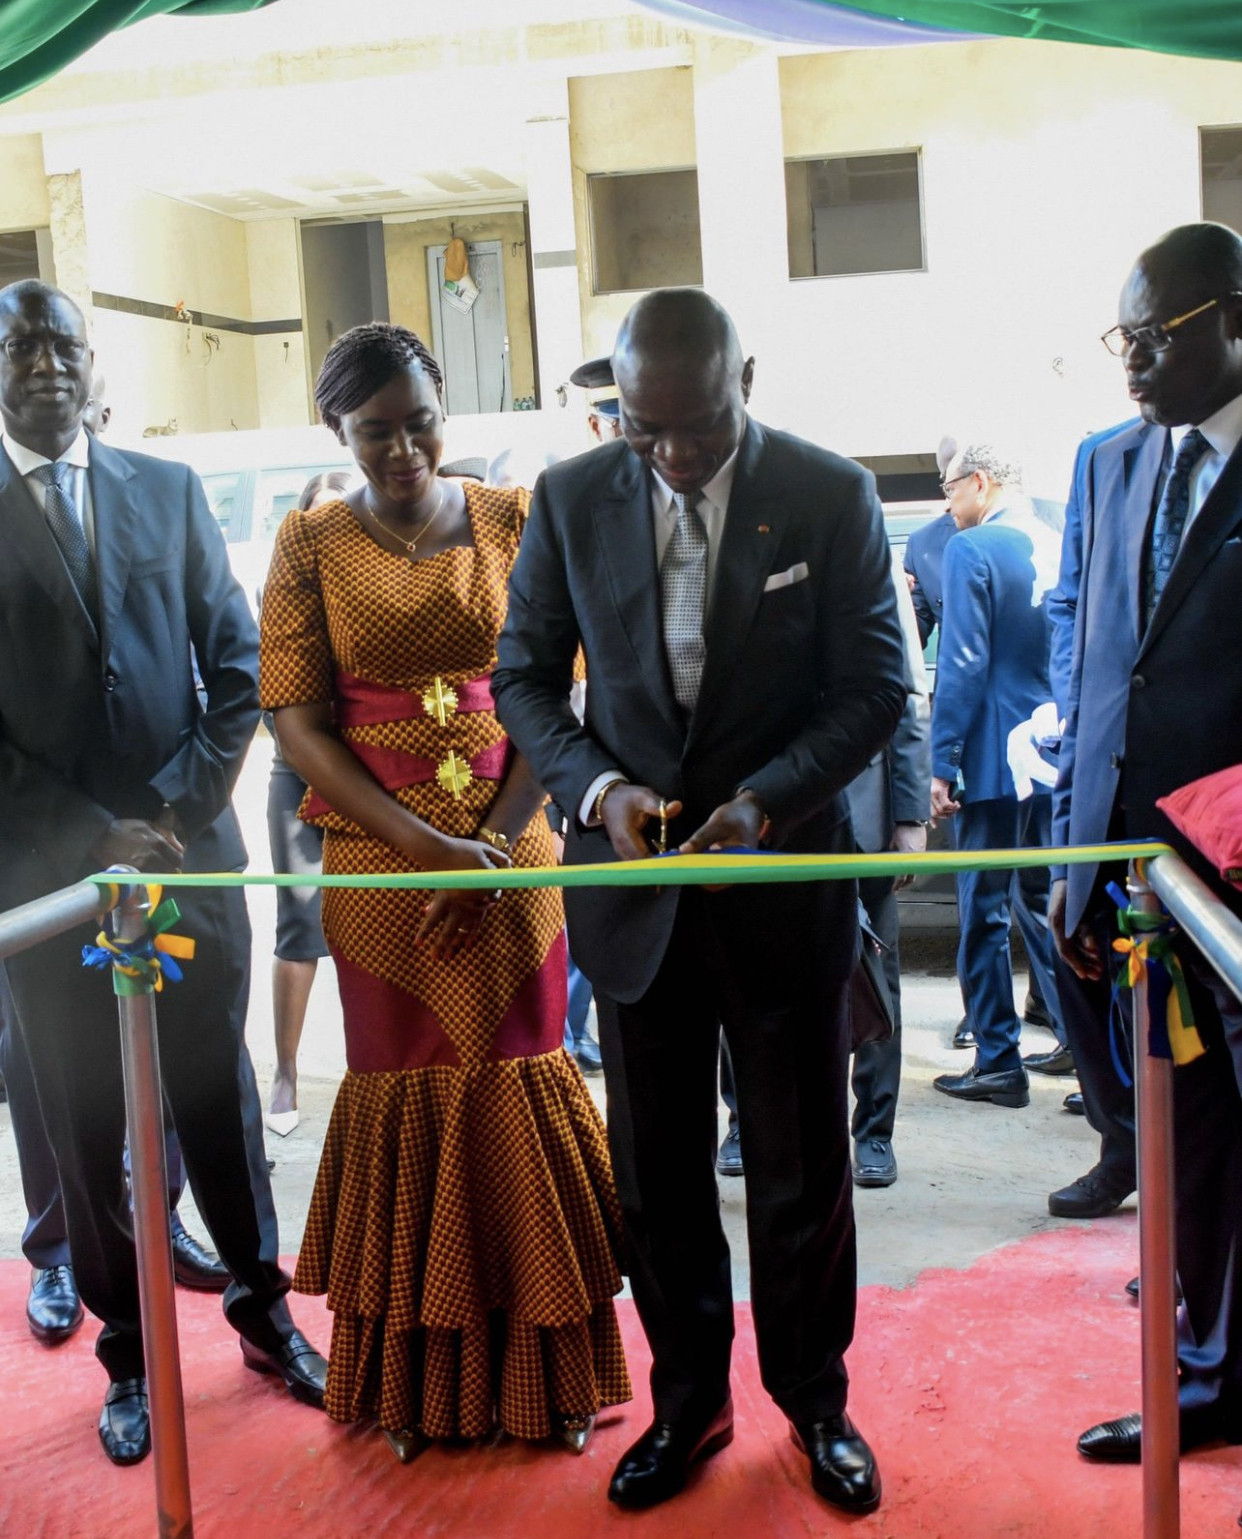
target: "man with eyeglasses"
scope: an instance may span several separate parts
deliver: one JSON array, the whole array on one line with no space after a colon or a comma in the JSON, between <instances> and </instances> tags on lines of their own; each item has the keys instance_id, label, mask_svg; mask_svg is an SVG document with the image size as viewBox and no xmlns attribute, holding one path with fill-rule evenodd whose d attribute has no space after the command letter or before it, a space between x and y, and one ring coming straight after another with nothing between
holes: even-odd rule
<instances>
[{"instance_id":1,"label":"man with eyeglasses","mask_svg":"<svg viewBox=\"0 0 1242 1539\"><path fill-rule=\"evenodd\" d=\"M91 392L92 360L83 315L66 295L35 280L0 289L0 609L5 665L0 672L0 910L27 902L117 862L152 871L241 869L247 858L229 796L258 719L256 628L197 478L186 467L109 449L82 429ZM259 1135L247 1136L262 1116L243 1033L249 980L250 927L240 889L183 889L177 900L197 949L182 982L161 992L158 1016L164 1084L198 1205L232 1278L222 1300L249 1367L278 1376L296 1398L321 1406L327 1364L294 1327L284 1298L290 1281L279 1265L276 1218ZM80 965L85 925L7 959L16 1026L28 1054L46 1130L56 1158L75 1277L84 1304L104 1322L95 1351L110 1380L99 1422L100 1443L114 1464L133 1464L150 1452L150 1433L135 1254L121 1167L125 1120L115 1002L107 978ZM192 647L206 692L201 705L191 663Z\"/></svg>"},{"instance_id":2,"label":"man with eyeglasses","mask_svg":"<svg viewBox=\"0 0 1242 1539\"><path fill-rule=\"evenodd\" d=\"M1242 274L1242 238L1224 226L1206 223L1177 227L1139 257L1122 290L1118 324L1103 340L1124 362L1129 392L1143 421L1094 447L1087 467L1075 632L1053 833L1054 844L1154 837L1171 843L1236 913L1242 901L1159 812L1158 800L1189 781L1242 761ZM1186 1305L1178 1317L1182 1450L1215 1440L1242 1441L1242 1007L1182 937L1176 938L1206 1055L1174 1071L1178 1271ZM1050 918L1064 962L1087 984L1104 981L1114 914L1103 885L1121 870L1077 865L1055 873ZM1111 1462L1138 1462L1141 1451L1140 1417L1134 1414L1091 1427L1077 1442L1084 1457ZM1097 1033L1107 1034L1106 990L1098 987Z\"/></svg>"}]
</instances>

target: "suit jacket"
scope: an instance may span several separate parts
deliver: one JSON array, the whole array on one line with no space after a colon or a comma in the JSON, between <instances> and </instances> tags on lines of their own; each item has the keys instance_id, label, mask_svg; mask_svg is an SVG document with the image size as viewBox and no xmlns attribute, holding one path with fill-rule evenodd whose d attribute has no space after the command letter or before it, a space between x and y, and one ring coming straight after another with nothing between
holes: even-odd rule
<instances>
[{"instance_id":1,"label":"suit jacket","mask_svg":"<svg viewBox=\"0 0 1242 1539\"><path fill-rule=\"evenodd\" d=\"M663 646L648 470L622 440L556 466L541 475L511 580L507 621L500 637L493 690L500 719L555 800L569 812L566 863L610 862L615 856L604 829L583 827L575 814L588 787L599 774L612 770L686 804L671 836L685 836L744 785L751 788L770 817L774 847L805 852L849 848L843 789L891 735L905 699L902 644L882 515L870 473L844 459L749 420L739 450L706 627L706 663L696 707L687 725L673 695ZM642 997L663 958L677 909L678 889L569 889L566 895L575 959L600 990L625 1003ZM585 723L578 723L568 701L575 651L582 642L588 677ZM768 579L804 569L807 576L767 589Z\"/></svg>"},{"instance_id":2,"label":"suit jacket","mask_svg":"<svg viewBox=\"0 0 1242 1539\"><path fill-rule=\"evenodd\" d=\"M1168 430L1140 422L1093 448L1086 470L1082 520L1082 555L1067 720L1054 805L1053 842L1093 843L1108 838L1115 806L1123 809L1126 838L1152 837L1169 842L1238 911L1240 899L1155 807L1157 799L1193 780L1242 761L1242 635L1238 597L1242 589L1242 447L1231 456L1188 530L1149 627L1143 630L1141 582L1146 543L1169 438ZM1088 907L1097 867L1069 866L1066 926L1075 927Z\"/></svg>"},{"instance_id":3,"label":"suit jacket","mask_svg":"<svg viewBox=\"0 0 1242 1539\"><path fill-rule=\"evenodd\" d=\"M1051 698L1048 672L1049 638L1045 599L1056 580L1059 561L1059 537L1023 504L1014 504L976 527L963 530L946 546L944 561L944 615L932 720L932 774L959 786L971 802L1015 796L1016 791L1007 753L1009 732Z\"/></svg>"},{"instance_id":4,"label":"suit jacket","mask_svg":"<svg viewBox=\"0 0 1242 1539\"><path fill-rule=\"evenodd\" d=\"M1062 721L1067 715L1072 662L1074 627L1082 561L1082 507L1087 495L1088 468L1094 448L1116 434L1136 424L1137 419L1133 419L1087 436L1080 443L1076 452L1069 499L1066 509L1058 585L1048 597L1048 612L1051 629L1050 678L1053 697Z\"/></svg>"},{"instance_id":5,"label":"suit jacket","mask_svg":"<svg viewBox=\"0 0 1242 1539\"><path fill-rule=\"evenodd\" d=\"M256 628L197 478L187 467L112 449L91 439L88 469L94 512L100 619L98 634L77 593L42 513L6 453L0 452L0 860L0 905L9 907L77 880L95 868L89 852L115 817L154 818L164 802L175 808L191 871L244 865L245 851L229 797L258 719ZM207 693L205 709L195 689L194 658Z\"/></svg>"},{"instance_id":6,"label":"suit jacket","mask_svg":"<svg viewBox=\"0 0 1242 1539\"><path fill-rule=\"evenodd\" d=\"M925 645L936 626L942 622L943 614L942 566L946 543L957 531L952 515L947 511L939 517L911 534L906 545L904 561L905 569L915 580L912 595L921 641Z\"/></svg>"}]
</instances>

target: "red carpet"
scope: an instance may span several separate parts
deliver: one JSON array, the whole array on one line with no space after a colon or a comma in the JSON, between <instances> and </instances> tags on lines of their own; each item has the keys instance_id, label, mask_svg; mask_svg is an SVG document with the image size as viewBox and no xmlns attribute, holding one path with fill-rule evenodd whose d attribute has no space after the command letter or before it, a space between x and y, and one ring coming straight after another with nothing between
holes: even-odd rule
<instances>
[{"instance_id":1,"label":"red carpet","mask_svg":"<svg viewBox=\"0 0 1242 1539\"><path fill-rule=\"evenodd\" d=\"M853 1413L879 1453L886 1498L877 1514L851 1523L814 1499L782 1419L760 1389L748 1312L740 1311L734 1382L739 1434L734 1445L698 1471L685 1495L648 1515L621 1514L603 1498L611 1465L647 1420L646 1398L606 1418L582 1459L554 1447L439 1448L401 1468L376 1433L345 1431L288 1399L267 1380L245 1371L216 1299L178 1293L197 1539L333 1539L356 1535L418 1536L422 1539L572 1539L632 1533L644 1539L760 1539L828 1534L849 1527L875 1539L1096 1539L1138 1535L1142 1524L1139 1470L1088 1466L1074 1451L1074 1436L1093 1420L1138 1408L1138 1315L1121 1290L1136 1266L1135 1222L1122 1218L1033 1238L987 1257L966 1271L927 1273L910 1291L865 1290L851 1363ZM94 1431L104 1386L88 1326L63 1349L36 1346L24 1325L25 1267L0 1264L0 1350L5 1371L0 1462L0 1533L7 1539L141 1539L156 1532L151 1464L120 1471L106 1463ZM1187 1539L1232 1534L1242 1498L1242 1447L1196 1453L1182 1464L1182 1534ZM294 1300L299 1323L320 1343L329 1335L320 1300ZM632 1365L643 1378L646 1354L629 1304L624 1317Z\"/></svg>"}]
</instances>

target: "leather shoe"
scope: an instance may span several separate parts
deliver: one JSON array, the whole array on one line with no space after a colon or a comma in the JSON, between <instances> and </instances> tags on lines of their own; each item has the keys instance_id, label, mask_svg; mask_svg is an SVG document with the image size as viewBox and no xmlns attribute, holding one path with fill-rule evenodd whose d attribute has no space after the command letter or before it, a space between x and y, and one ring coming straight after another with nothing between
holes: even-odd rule
<instances>
[{"instance_id":1,"label":"leather shoe","mask_svg":"<svg viewBox=\"0 0 1242 1539\"><path fill-rule=\"evenodd\" d=\"M1075 1091L1067 1095L1062 1104L1065 1111L1073 1115L1085 1116L1085 1106L1082 1091Z\"/></svg>"},{"instance_id":2,"label":"leather shoe","mask_svg":"<svg viewBox=\"0 0 1242 1539\"><path fill-rule=\"evenodd\" d=\"M1135 1190L1135 1179L1133 1173L1113 1171L1098 1163L1081 1177L1067 1186L1051 1193L1048 1199L1048 1212L1054 1216L1082 1219L1091 1219L1106 1216L1114 1212Z\"/></svg>"},{"instance_id":3,"label":"leather shoe","mask_svg":"<svg viewBox=\"0 0 1242 1539\"><path fill-rule=\"evenodd\" d=\"M140 1462L149 1454L151 1446L149 1412L146 1380L142 1376L111 1383L105 1397L98 1425L99 1437L107 1457L116 1465L130 1465Z\"/></svg>"},{"instance_id":4,"label":"leather shoe","mask_svg":"<svg viewBox=\"0 0 1242 1539\"><path fill-rule=\"evenodd\" d=\"M963 1049L975 1047L975 1038L969 1017L964 1015L955 1029L952 1039L952 1047L956 1049Z\"/></svg>"},{"instance_id":5,"label":"leather shoe","mask_svg":"<svg viewBox=\"0 0 1242 1539\"><path fill-rule=\"evenodd\" d=\"M266 1351L245 1338L241 1337L241 1350L246 1366L254 1371L279 1376L292 1396L303 1403L323 1409L328 1362L295 1327L274 1352Z\"/></svg>"},{"instance_id":6,"label":"leather shoe","mask_svg":"<svg viewBox=\"0 0 1242 1539\"><path fill-rule=\"evenodd\" d=\"M733 1408L730 1396L716 1415L704 1425L696 1419L695 1423L655 1421L622 1457L615 1470L608 1489L608 1499L621 1507L632 1509L648 1508L668 1500L684 1488L691 1468L697 1462L716 1454L733 1440Z\"/></svg>"},{"instance_id":7,"label":"leather shoe","mask_svg":"<svg viewBox=\"0 0 1242 1539\"><path fill-rule=\"evenodd\" d=\"M1028 991L1025 997L1022 1016L1023 1023L1029 1025L1052 1031L1053 1027L1052 1017L1045 1004Z\"/></svg>"},{"instance_id":8,"label":"leather shoe","mask_svg":"<svg viewBox=\"0 0 1242 1539\"><path fill-rule=\"evenodd\" d=\"M573 1055L583 1075L595 1075L601 1073L603 1068L601 1052L597 1043L588 1034L574 1041Z\"/></svg>"},{"instance_id":9,"label":"leather shoe","mask_svg":"<svg viewBox=\"0 0 1242 1539\"><path fill-rule=\"evenodd\" d=\"M1134 1413L1089 1427L1079 1438L1076 1445L1080 1454L1096 1462L1137 1464L1141 1462L1141 1414ZM1211 1442L1232 1441L1226 1434L1216 1410L1182 1410L1179 1425L1180 1452L1185 1453Z\"/></svg>"},{"instance_id":10,"label":"leather shoe","mask_svg":"<svg viewBox=\"0 0 1242 1539\"><path fill-rule=\"evenodd\" d=\"M729 1177L742 1177L744 1172L738 1124L734 1123L728 1129L725 1137L720 1146L716 1163L717 1174Z\"/></svg>"},{"instance_id":11,"label":"leather shoe","mask_svg":"<svg viewBox=\"0 0 1242 1539\"><path fill-rule=\"evenodd\" d=\"M1067 1077L1076 1074L1072 1052L1067 1048L1059 1045L1054 1049L1044 1053L1032 1054L1024 1057L1022 1061L1027 1071L1055 1077Z\"/></svg>"},{"instance_id":12,"label":"leather shoe","mask_svg":"<svg viewBox=\"0 0 1242 1539\"><path fill-rule=\"evenodd\" d=\"M213 1252L209 1251L186 1230L178 1214L174 1210L170 1216L173 1268L176 1283L188 1289L210 1292L224 1292L233 1279L228 1269Z\"/></svg>"},{"instance_id":13,"label":"leather shoe","mask_svg":"<svg viewBox=\"0 0 1242 1539\"><path fill-rule=\"evenodd\" d=\"M854 1184L866 1188L888 1187L895 1183L898 1174L897 1165L890 1140L876 1138L859 1139L855 1144L852 1165Z\"/></svg>"},{"instance_id":14,"label":"leather shoe","mask_svg":"<svg viewBox=\"0 0 1242 1539\"><path fill-rule=\"evenodd\" d=\"M26 1306L26 1315L31 1334L48 1346L56 1345L70 1338L83 1323L84 1311L77 1289L72 1267L68 1265L59 1265L50 1268L34 1269Z\"/></svg>"},{"instance_id":15,"label":"leather shoe","mask_svg":"<svg viewBox=\"0 0 1242 1539\"><path fill-rule=\"evenodd\" d=\"M974 1066L961 1075L945 1074L933 1079L933 1087L940 1092L962 1100L987 1101L1003 1107L1020 1108L1029 1105L1029 1088L1026 1073L1023 1069L986 1073L981 1073Z\"/></svg>"},{"instance_id":16,"label":"leather shoe","mask_svg":"<svg viewBox=\"0 0 1242 1539\"><path fill-rule=\"evenodd\" d=\"M874 1510L881 1501L881 1482L873 1453L848 1416L844 1414L799 1426L791 1425L791 1437L796 1447L809 1456L812 1488L825 1500L851 1513L864 1514Z\"/></svg>"},{"instance_id":17,"label":"leather shoe","mask_svg":"<svg viewBox=\"0 0 1242 1539\"><path fill-rule=\"evenodd\" d=\"M1140 1278L1136 1276L1127 1282L1125 1286L1125 1292L1136 1305L1140 1302ZM1175 1302L1180 1305L1183 1301L1183 1296L1180 1284L1175 1281Z\"/></svg>"}]
</instances>

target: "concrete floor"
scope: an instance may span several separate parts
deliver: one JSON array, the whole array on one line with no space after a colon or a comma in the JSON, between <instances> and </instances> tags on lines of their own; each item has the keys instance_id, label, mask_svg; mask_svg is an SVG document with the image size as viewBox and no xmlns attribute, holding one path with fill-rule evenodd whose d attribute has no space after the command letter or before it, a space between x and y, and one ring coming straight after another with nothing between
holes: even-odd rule
<instances>
[{"instance_id":1,"label":"concrete floor","mask_svg":"<svg viewBox=\"0 0 1242 1539\"><path fill-rule=\"evenodd\" d=\"M965 1268L994 1248L1039 1231L1065 1227L1047 1214L1046 1194L1094 1164L1097 1141L1083 1120L1063 1113L1061 1103L1072 1082L1032 1077L1032 1104L1021 1111L957 1103L930 1089L936 1073L966 1067L970 1057L948 1046L961 1007L951 959L955 937L914 931L907 940L903 1087L895 1140L901 1178L889 1189L859 1191L860 1281L905 1288L926 1268ZM336 1085L344 1066L339 1009L331 962L323 962L316 980L300 1055L300 1126L287 1139L268 1134L269 1152L276 1162L273 1180L286 1255L297 1251ZM274 1065L270 972L275 916L274 890L253 889L249 900L254 933L254 978L247 1036L264 1097ZM264 811L271 741L261 733L244 768L237 799L255 869L270 869ZM0 1106L0 1259L17 1258L24 1215L7 1110ZM745 1180L721 1181L724 1216L733 1251L737 1297L749 1296L744 1225ZM1052 1045L1048 1033L1033 1031L1026 1050L1041 1051ZM181 1211L193 1229L198 1222L188 1197ZM590 1081L602 1107L602 1080Z\"/></svg>"}]
</instances>

